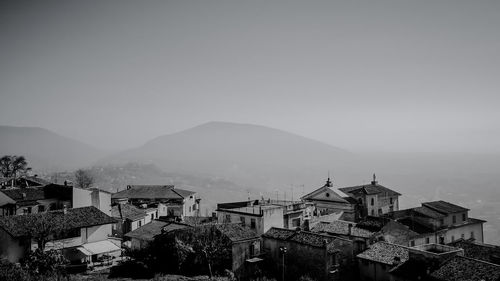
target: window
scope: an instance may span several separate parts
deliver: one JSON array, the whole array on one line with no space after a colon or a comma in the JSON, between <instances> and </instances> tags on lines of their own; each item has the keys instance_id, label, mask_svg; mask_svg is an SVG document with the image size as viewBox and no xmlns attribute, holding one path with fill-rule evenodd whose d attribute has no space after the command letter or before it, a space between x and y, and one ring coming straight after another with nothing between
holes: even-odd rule
<instances>
[{"instance_id":1,"label":"window","mask_svg":"<svg viewBox=\"0 0 500 281\"><path fill-rule=\"evenodd\" d=\"M329 197L331 195L328 193L326 193L326 197Z\"/></svg>"},{"instance_id":2,"label":"window","mask_svg":"<svg viewBox=\"0 0 500 281\"><path fill-rule=\"evenodd\" d=\"M251 220L251 228L254 229L256 228L256 221L253 217Z\"/></svg>"},{"instance_id":3,"label":"window","mask_svg":"<svg viewBox=\"0 0 500 281\"><path fill-rule=\"evenodd\" d=\"M158 211L156 211L155 214L155 218L158 218Z\"/></svg>"},{"instance_id":4,"label":"window","mask_svg":"<svg viewBox=\"0 0 500 281\"><path fill-rule=\"evenodd\" d=\"M191 212L191 206L189 206L189 212Z\"/></svg>"},{"instance_id":5,"label":"window","mask_svg":"<svg viewBox=\"0 0 500 281\"><path fill-rule=\"evenodd\" d=\"M378 214L381 215L382 215L382 210L380 207L378 210Z\"/></svg>"},{"instance_id":6,"label":"window","mask_svg":"<svg viewBox=\"0 0 500 281\"><path fill-rule=\"evenodd\" d=\"M31 214L32 211L32 207L27 207L23 209L23 214Z\"/></svg>"},{"instance_id":7,"label":"window","mask_svg":"<svg viewBox=\"0 0 500 281\"><path fill-rule=\"evenodd\" d=\"M375 205L374 204L374 198L371 198L371 206Z\"/></svg>"},{"instance_id":8,"label":"window","mask_svg":"<svg viewBox=\"0 0 500 281\"><path fill-rule=\"evenodd\" d=\"M444 219L440 219L440 224L441 226L444 225Z\"/></svg>"},{"instance_id":9,"label":"window","mask_svg":"<svg viewBox=\"0 0 500 281\"><path fill-rule=\"evenodd\" d=\"M296 227L294 228L300 227L300 222L301 224L300 218L296 218L298 219L293 219L292 222L292 227Z\"/></svg>"},{"instance_id":10,"label":"window","mask_svg":"<svg viewBox=\"0 0 500 281\"><path fill-rule=\"evenodd\" d=\"M455 225L456 221L456 217L454 214L452 217L452 221Z\"/></svg>"},{"instance_id":11,"label":"window","mask_svg":"<svg viewBox=\"0 0 500 281\"><path fill-rule=\"evenodd\" d=\"M241 224L244 226L245 226L245 217L243 216L241 216L240 219Z\"/></svg>"},{"instance_id":12,"label":"window","mask_svg":"<svg viewBox=\"0 0 500 281\"><path fill-rule=\"evenodd\" d=\"M462 221L464 221L465 223L466 219L466 215L464 212L462 215Z\"/></svg>"},{"instance_id":13,"label":"window","mask_svg":"<svg viewBox=\"0 0 500 281\"><path fill-rule=\"evenodd\" d=\"M474 233L475 232L471 231L470 236L470 238L474 239Z\"/></svg>"},{"instance_id":14,"label":"window","mask_svg":"<svg viewBox=\"0 0 500 281\"><path fill-rule=\"evenodd\" d=\"M410 246L414 247L415 245L415 241L413 240L410 241Z\"/></svg>"},{"instance_id":15,"label":"window","mask_svg":"<svg viewBox=\"0 0 500 281\"><path fill-rule=\"evenodd\" d=\"M38 212L40 213L45 211L45 206L43 205L39 205L38 208Z\"/></svg>"},{"instance_id":16,"label":"window","mask_svg":"<svg viewBox=\"0 0 500 281\"><path fill-rule=\"evenodd\" d=\"M391 196L390 200L390 204L393 204L393 198Z\"/></svg>"},{"instance_id":17,"label":"window","mask_svg":"<svg viewBox=\"0 0 500 281\"><path fill-rule=\"evenodd\" d=\"M455 241L455 238L452 234L451 239L452 242Z\"/></svg>"},{"instance_id":18,"label":"window","mask_svg":"<svg viewBox=\"0 0 500 281\"><path fill-rule=\"evenodd\" d=\"M151 214L151 220L155 219L154 218L154 214Z\"/></svg>"},{"instance_id":19,"label":"window","mask_svg":"<svg viewBox=\"0 0 500 281\"><path fill-rule=\"evenodd\" d=\"M462 233L461 236L462 239L465 239L465 234Z\"/></svg>"},{"instance_id":20,"label":"window","mask_svg":"<svg viewBox=\"0 0 500 281\"><path fill-rule=\"evenodd\" d=\"M426 239L425 237L425 243L428 244L430 243L430 240L428 236Z\"/></svg>"},{"instance_id":21,"label":"window","mask_svg":"<svg viewBox=\"0 0 500 281\"><path fill-rule=\"evenodd\" d=\"M142 225L142 221L141 219L138 223L138 226L141 227Z\"/></svg>"},{"instance_id":22,"label":"window","mask_svg":"<svg viewBox=\"0 0 500 281\"><path fill-rule=\"evenodd\" d=\"M228 213L227 215L226 213L224 222L226 223L230 223L231 221L231 217Z\"/></svg>"},{"instance_id":23,"label":"window","mask_svg":"<svg viewBox=\"0 0 500 281\"><path fill-rule=\"evenodd\" d=\"M374 216L375 216L375 210L371 210L371 215Z\"/></svg>"}]
</instances>

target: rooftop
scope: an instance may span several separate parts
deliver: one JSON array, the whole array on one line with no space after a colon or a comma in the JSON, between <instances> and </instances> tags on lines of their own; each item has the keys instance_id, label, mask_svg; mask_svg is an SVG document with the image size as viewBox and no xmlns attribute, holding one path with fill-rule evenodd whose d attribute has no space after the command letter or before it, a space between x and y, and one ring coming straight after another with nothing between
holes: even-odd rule
<instances>
[{"instance_id":1,"label":"rooftop","mask_svg":"<svg viewBox=\"0 0 500 281\"><path fill-rule=\"evenodd\" d=\"M17 188L1 190L0 191L2 193L17 203L27 201L36 202L36 200L41 200L46 199L55 198L63 200L71 200L72 196L72 187L62 185L52 184L48 184L48 185L40 187Z\"/></svg>"},{"instance_id":2,"label":"rooftop","mask_svg":"<svg viewBox=\"0 0 500 281\"><path fill-rule=\"evenodd\" d=\"M255 239L260 237L255 231L247 227L242 226L241 224L232 223L230 224L216 224L217 229L223 233L225 235L233 242L237 242L250 239Z\"/></svg>"},{"instance_id":3,"label":"rooftop","mask_svg":"<svg viewBox=\"0 0 500 281\"><path fill-rule=\"evenodd\" d=\"M20 215L4 217L0 217L0 227L2 228L12 236L15 237L29 236L29 226L43 218L47 218L48 222L60 223L65 230L115 223L115 220L93 206L85 207L71 209L67 209L66 215L63 210L59 210L42 213L26 215Z\"/></svg>"},{"instance_id":4,"label":"rooftop","mask_svg":"<svg viewBox=\"0 0 500 281\"><path fill-rule=\"evenodd\" d=\"M412 209L413 211L417 213L428 217L437 219L441 218L446 217L446 215L439 212L433 210L433 209L423 206L419 207L417 207Z\"/></svg>"},{"instance_id":5,"label":"rooftop","mask_svg":"<svg viewBox=\"0 0 500 281\"><path fill-rule=\"evenodd\" d=\"M454 247L463 248L465 257L476 259L493 263L500 264L500 246L491 245L473 241L461 239L459 239L447 244Z\"/></svg>"},{"instance_id":6,"label":"rooftop","mask_svg":"<svg viewBox=\"0 0 500 281\"><path fill-rule=\"evenodd\" d=\"M183 199L195 193L191 191L175 188L174 185L128 185L126 190L121 191L113 194L111 198L116 199L173 199Z\"/></svg>"},{"instance_id":7,"label":"rooftop","mask_svg":"<svg viewBox=\"0 0 500 281\"><path fill-rule=\"evenodd\" d=\"M460 206L444 201L441 200L439 201L428 202L422 203L422 206L427 207L436 211L443 214L450 214L469 211L469 209Z\"/></svg>"},{"instance_id":8,"label":"rooftop","mask_svg":"<svg viewBox=\"0 0 500 281\"><path fill-rule=\"evenodd\" d=\"M154 220L149 223L135 230L125 234L126 237L139 239L141 240L152 241L159 234L173 231L189 227L189 225L172 222L166 222L158 220Z\"/></svg>"},{"instance_id":9,"label":"rooftop","mask_svg":"<svg viewBox=\"0 0 500 281\"><path fill-rule=\"evenodd\" d=\"M491 280L494 281L500 280L500 266L490 263L482 261L461 256L456 256L446 262L430 275L437 280L472 281Z\"/></svg>"},{"instance_id":10,"label":"rooftop","mask_svg":"<svg viewBox=\"0 0 500 281\"><path fill-rule=\"evenodd\" d=\"M350 222L338 220L337 221L325 222L321 222L312 228L311 232L318 232L331 234L342 235L348 235L365 238L369 238L373 236L374 232L366 229L357 227L356 224ZM349 233L349 226L351 226L351 233Z\"/></svg>"},{"instance_id":11,"label":"rooftop","mask_svg":"<svg viewBox=\"0 0 500 281\"><path fill-rule=\"evenodd\" d=\"M385 264L391 265L394 263L395 257L399 258L401 263L406 262L409 258L409 248L402 246L385 242L378 242L370 246L370 248L363 252L357 255L358 258L369 260Z\"/></svg>"},{"instance_id":12,"label":"rooftop","mask_svg":"<svg viewBox=\"0 0 500 281\"><path fill-rule=\"evenodd\" d=\"M118 204L113 206L112 207L111 214L113 218L128 219L133 221L144 218L146 216L146 212L145 211L134 206L130 204Z\"/></svg>"},{"instance_id":13,"label":"rooftop","mask_svg":"<svg viewBox=\"0 0 500 281\"><path fill-rule=\"evenodd\" d=\"M333 252L337 251L332 243L335 240L339 238L328 235L318 233L303 231L298 231L287 229L273 227L262 235L262 237L294 242L315 247L326 248L328 252Z\"/></svg>"},{"instance_id":14,"label":"rooftop","mask_svg":"<svg viewBox=\"0 0 500 281\"><path fill-rule=\"evenodd\" d=\"M373 181L369 184L362 185L347 187L339 188L342 192L351 194L362 193L369 195L378 194L385 194L389 196L400 196L401 194L384 186L380 185L379 185L377 181Z\"/></svg>"}]
</instances>

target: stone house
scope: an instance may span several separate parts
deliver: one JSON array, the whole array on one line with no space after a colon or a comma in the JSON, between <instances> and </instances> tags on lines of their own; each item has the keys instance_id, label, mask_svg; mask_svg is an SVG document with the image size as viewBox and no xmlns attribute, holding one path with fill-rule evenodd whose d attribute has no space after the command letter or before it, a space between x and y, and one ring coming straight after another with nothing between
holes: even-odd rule
<instances>
[{"instance_id":1,"label":"stone house","mask_svg":"<svg viewBox=\"0 0 500 281\"><path fill-rule=\"evenodd\" d=\"M115 204L119 203L121 204L128 203L141 208L154 208L158 210L158 217L173 217L181 219L185 216L200 216L200 199L196 197L196 193L192 191L177 188L173 185L128 185L126 189L113 194L112 197L112 203Z\"/></svg>"},{"instance_id":2,"label":"stone house","mask_svg":"<svg viewBox=\"0 0 500 281\"><path fill-rule=\"evenodd\" d=\"M143 226L125 234L125 237L130 240L130 249L134 250L138 250L147 248L154 239L159 235L171 232L190 227L189 225L181 223L175 222L171 222L156 220L154 220L149 223Z\"/></svg>"},{"instance_id":3,"label":"stone house","mask_svg":"<svg viewBox=\"0 0 500 281\"><path fill-rule=\"evenodd\" d=\"M399 197L401 194L397 192L379 184L374 173L373 180L370 184L348 187L339 188L339 190L350 196L352 198L356 200L360 208L361 217L372 216L381 216L387 213L399 210Z\"/></svg>"},{"instance_id":4,"label":"stone house","mask_svg":"<svg viewBox=\"0 0 500 281\"><path fill-rule=\"evenodd\" d=\"M51 184L34 187L18 188L4 189L0 190L0 217L5 216L42 213L51 210L61 209L65 206L69 209L72 205L72 187L63 185Z\"/></svg>"},{"instance_id":5,"label":"stone house","mask_svg":"<svg viewBox=\"0 0 500 281\"><path fill-rule=\"evenodd\" d=\"M5 258L12 262L17 262L30 250L35 250L38 246L37 242L31 238L28 225L34 220L46 219L49 221L53 220L62 225L61 232L56 236L50 235L46 244L45 249L60 249L69 261L73 263L90 263L95 261L103 255L110 255L119 256L121 253L120 248L107 239L111 234L111 225L116 221L96 208L91 206L78 208L52 211L42 213L25 215L4 217L0 218L0 257Z\"/></svg>"},{"instance_id":6,"label":"stone house","mask_svg":"<svg viewBox=\"0 0 500 281\"><path fill-rule=\"evenodd\" d=\"M284 280L296 280L302 276L306 275L316 280L348 280L353 272L351 269L353 258L353 250L352 241L346 239L323 234L297 230L292 230L272 227L262 236L263 242L263 248L266 253L266 263L278 277L284 274Z\"/></svg>"},{"instance_id":7,"label":"stone house","mask_svg":"<svg viewBox=\"0 0 500 281\"><path fill-rule=\"evenodd\" d=\"M468 217L468 209L445 201L434 201L424 203L419 207L402 210L390 213L385 215L386 217L394 220L406 226L411 230L418 234L409 241L409 245L413 246L432 243L446 244L459 239L472 239L483 243L483 228L484 220L482 220Z\"/></svg>"},{"instance_id":8,"label":"stone house","mask_svg":"<svg viewBox=\"0 0 500 281\"><path fill-rule=\"evenodd\" d=\"M118 237L123 237L123 235L140 227L146 225L146 218L149 218L145 210L136 207L130 204L117 204L112 207L111 215L118 223L113 224L112 231L112 235Z\"/></svg>"},{"instance_id":9,"label":"stone house","mask_svg":"<svg viewBox=\"0 0 500 281\"><path fill-rule=\"evenodd\" d=\"M264 233L272 227L289 228L294 228L301 227L304 221L304 216L306 208L306 203L294 201L258 200L250 200L248 201L225 203L217 204L217 221L220 223L239 223L256 231L260 235Z\"/></svg>"}]
</instances>

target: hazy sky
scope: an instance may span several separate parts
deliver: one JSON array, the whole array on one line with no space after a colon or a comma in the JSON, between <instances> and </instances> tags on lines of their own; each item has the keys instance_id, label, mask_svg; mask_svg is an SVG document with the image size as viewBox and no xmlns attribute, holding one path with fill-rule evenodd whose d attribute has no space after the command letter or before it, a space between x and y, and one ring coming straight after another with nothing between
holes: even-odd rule
<instances>
[{"instance_id":1,"label":"hazy sky","mask_svg":"<svg viewBox=\"0 0 500 281\"><path fill-rule=\"evenodd\" d=\"M227 121L259 124L279 128L352 150L437 151L499 151L500 131L500 1L233 1L88 1L13 1L0 3L0 124L43 127L100 147L120 149L138 145L156 136L177 131L209 121Z\"/></svg>"}]
</instances>

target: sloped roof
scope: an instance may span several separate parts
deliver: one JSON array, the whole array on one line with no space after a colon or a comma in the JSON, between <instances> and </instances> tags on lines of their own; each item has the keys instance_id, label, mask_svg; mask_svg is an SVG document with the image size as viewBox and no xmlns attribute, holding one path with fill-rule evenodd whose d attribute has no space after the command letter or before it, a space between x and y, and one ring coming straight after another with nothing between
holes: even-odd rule
<instances>
[{"instance_id":1,"label":"sloped roof","mask_svg":"<svg viewBox=\"0 0 500 281\"><path fill-rule=\"evenodd\" d=\"M307 245L315 247L326 248L329 253L333 253L339 250L334 247L336 246L331 242L339 238L332 236L324 234L312 232L304 231L298 231L287 229L273 227L261 236L261 237L288 241Z\"/></svg>"},{"instance_id":2,"label":"sloped roof","mask_svg":"<svg viewBox=\"0 0 500 281\"><path fill-rule=\"evenodd\" d=\"M133 199L182 199L187 197L195 193L191 191L175 188L174 185L129 185L126 190L121 191L113 194L112 197L114 199L120 199L124 198Z\"/></svg>"},{"instance_id":3,"label":"sloped roof","mask_svg":"<svg viewBox=\"0 0 500 281\"><path fill-rule=\"evenodd\" d=\"M351 225L351 235L357 237L368 238L373 236L374 232L362 228L356 227L356 224L350 222L337 220L338 221L325 222L321 222L312 228L311 232L319 232L331 234L344 235L349 235L349 225Z\"/></svg>"},{"instance_id":4,"label":"sloped roof","mask_svg":"<svg viewBox=\"0 0 500 281\"><path fill-rule=\"evenodd\" d=\"M435 201L422 203L422 206L424 206L432 209L438 212L445 214L451 214L455 213L468 211L469 209L459 206L445 201L439 200L441 201Z\"/></svg>"},{"instance_id":5,"label":"sloped roof","mask_svg":"<svg viewBox=\"0 0 500 281\"><path fill-rule=\"evenodd\" d=\"M446 215L433 210L434 209L429 208L425 206L420 206L422 207L418 207L411 209L415 212L431 218L437 218L435 219L446 217Z\"/></svg>"},{"instance_id":6,"label":"sloped roof","mask_svg":"<svg viewBox=\"0 0 500 281\"><path fill-rule=\"evenodd\" d=\"M130 204L120 204L112 206L111 214L113 218L128 219L134 221L145 217L146 216L146 212L145 211L134 206Z\"/></svg>"},{"instance_id":7,"label":"sloped roof","mask_svg":"<svg viewBox=\"0 0 500 281\"><path fill-rule=\"evenodd\" d=\"M188 227L187 225L170 222L166 222L158 220L154 220L149 223L143 226L125 234L126 237L139 239L141 240L152 241L157 235L161 234L163 229L168 226L170 227L165 231L167 232Z\"/></svg>"},{"instance_id":8,"label":"sloped roof","mask_svg":"<svg viewBox=\"0 0 500 281\"><path fill-rule=\"evenodd\" d=\"M329 195L331 195L327 198L322 200L326 200L335 202L346 203L351 203L345 199L350 197L349 196L338 190L333 189L326 185L324 186L319 188L301 197L302 200L313 200L318 199L314 197L323 192L325 192Z\"/></svg>"},{"instance_id":9,"label":"sloped roof","mask_svg":"<svg viewBox=\"0 0 500 281\"><path fill-rule=\"evenodd\" d=\"M43 213L24 215L19 215L3 217L0 217L0 227L14 237L29 236L29 225L45 216L50 221L61 224L65 230L115 223L117 221L91 205L90 207L84 207L71 209L67 209L66 215L63 210L50 211Z\"/></svg>"},{"instance_id":10,"label":"sloped roof","mask_svg":"<svg viewBox=\"0 0 500 281\"><path fill-rule=\"evenodd\" d=\"M266 232L261 236L266 237L267 237L275 239L284 240L286 240L295 234L295 230L287 229L272 227Z\"/></svg>"},{"instance_id":11,"label":"sloped roof","mask_svg":"<svg viewBox=\"0 0 500 281\"><path fill-rule=\"evenodd\" d=\"M22 201L33 201L45 199L45 194L43 190L36 188L16 188L14 189L0 190L0 192L4 193L7 196L17 202Z\"/></svg>"},{"instance_id":12,"label":"sloped roof","mask_svg":"<svg viewBox=\"0 0 500 281\"><path fill-rule=\"evenodd\" d=\"M500 246L499 246L472 241L462 239L458 239L448 244L454 247L461 248L464 250L464 256L467 257L480 260L494 263L498 263L500 259Z\"/></svg>"},{"instance_id":13,"label":"sloped roof","mask_svg":"<svg viewBox=\"0 0 500 281\"><path fill-rule=\"evenodd\" d=\"M369 260L385 264L392 265L395 257L399 257L401 264L409 259L409 248L402 246L385 242L378 242L370 246L370 248L363 252L357 255L358 258Z\"/></svg>"},{"instance_id":14,"label":"sloped roof","mask_svg":"<svg viewBox=\"0 0 500 281\"><path fill-rule=\"evenodd\" d=\"M370 184L362 185L347 187L339 188L342 192L354 194L361 192L365 194L370 195L384 193L388 194L390 196L400 196L401 194L395 191L381 185L380 186L377 182L373 182Z\"/></svg>"},{"instance_id":15,"label":"sloped roof","mask_svg":"<svg viewBox=\"0 0 500 281\"><path fill-rule=\"evenodd\" d=\"M457 255L443 264L440 268L431 273L431 277L432 277L438 280L446 281L450 280L457 281L476 281L487 280L496 281L500 280L500 265L496 265L491 263L486 262Z\"/></svg>"},{"instance_id":16,"label":"sloped roof","mask_svg":"<svg viewBox=\"0 0 500 281\"><path fill-rule=\"evenodd\" d=\"M247 227L245 227L240 224L232 223L228 223L230 224L216 224L217 229L220 231L229 238L232 242L236 242L249 239L259 238L259 235L253 230Z\"/></svg>"},{"instance_id":17,"label":"sloped roof","mask_svg":"<svg viewBox=\"0 0 500 281\"><path fill-rule=\"evenodd\" d=\"M432 225L427 225L420 222L414 218L408 217L400 219L398 219L397 222L406 226L411 230L419 234L422 234L431 233L435 231L432 229Z\"/></svg>"}]
</instances>

